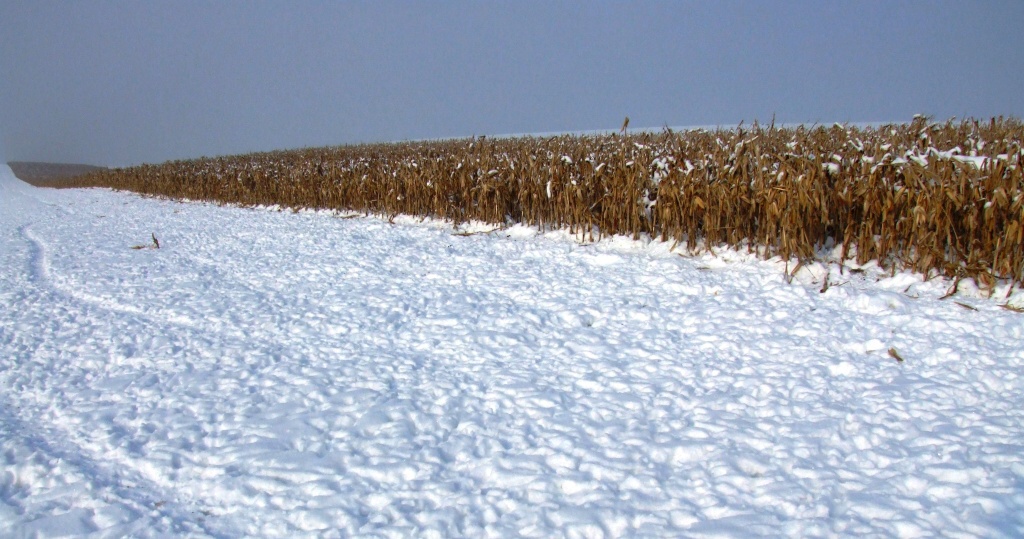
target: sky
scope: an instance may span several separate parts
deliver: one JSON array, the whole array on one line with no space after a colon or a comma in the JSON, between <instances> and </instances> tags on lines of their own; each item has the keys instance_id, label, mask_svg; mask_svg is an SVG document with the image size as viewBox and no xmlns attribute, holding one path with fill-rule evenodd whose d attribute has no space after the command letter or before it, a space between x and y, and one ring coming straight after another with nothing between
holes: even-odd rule
<instances>
[{"instance_id":1,"label":"sky","mask_svg":"<svg viewBox=\"0 0 1024 539\"><path fill-rule=\"evenodd\" d=\"M0 160L33 160L119 166L187 158L313 146L465 136L617 129L628 115L631 127L710 125L732 126L752 120L808 123L906 121L919 112L941 120L958 117L1024 116L1024 3L1019 0L935 1L579 1L376 1L372 2L254 1L102 1L0 0Z\"/></svg>"}]
</instances>

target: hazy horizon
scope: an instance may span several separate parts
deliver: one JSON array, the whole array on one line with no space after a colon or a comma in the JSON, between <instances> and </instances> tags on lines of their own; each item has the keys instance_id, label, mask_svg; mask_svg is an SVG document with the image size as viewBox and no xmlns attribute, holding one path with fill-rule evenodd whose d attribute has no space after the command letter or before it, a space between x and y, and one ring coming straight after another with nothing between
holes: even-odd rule
<instances>
[{"instance_id":1,"label":"hazy horizon","mask_svg":"<svg viewBox=\"0 0 1024 539\"><path fill-rule=\"evenodd\" d=\"M115 166L195 157L327 145L467 136L618 129L627 114L632 127L704 125L734 126L743 121L806 123L909 121L918 112L938 119L1024 115L1024 41L1016 25L1024 18L1024 2L997 0L973 2L737 2L378 2L370 3L197 1L136 3L115 1L46 2L7 1L0 8L0 160L68 162Z\"/></svg>"}]
</instances>

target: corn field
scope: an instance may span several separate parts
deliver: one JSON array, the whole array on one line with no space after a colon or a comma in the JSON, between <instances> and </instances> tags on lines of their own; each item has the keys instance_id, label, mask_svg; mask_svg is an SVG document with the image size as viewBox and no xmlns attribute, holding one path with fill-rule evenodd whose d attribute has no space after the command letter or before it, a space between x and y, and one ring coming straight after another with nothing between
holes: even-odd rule
<instances>
[{"instance_id":1,"label":"corn field","mask_svg":"<svg viewBox=\"0 0 1024 539\"><path fill-rule=\"evenodd\" d=\"M472 220L502 225L520 223L546 228L567 228L590 239L619 234L660 238L693 248L724 244L790 260L817 261L827 252L840 252L839 263L877 261L885 268L914 270L930 277L972 278L991 290L999 280L1024 285L1024 166L1021 147L1024 129L1020 120L1003 118L939 123L918 116L910 123L859 129L842 125L788 128L757 125L732 129L538 138L488 138L333 147L200 159L101 171L51 185L63 187L106 187L157 196L235 204L334 209L389 215L405 214L449 219L456 224Z\"/></svg>"}]
</instances>

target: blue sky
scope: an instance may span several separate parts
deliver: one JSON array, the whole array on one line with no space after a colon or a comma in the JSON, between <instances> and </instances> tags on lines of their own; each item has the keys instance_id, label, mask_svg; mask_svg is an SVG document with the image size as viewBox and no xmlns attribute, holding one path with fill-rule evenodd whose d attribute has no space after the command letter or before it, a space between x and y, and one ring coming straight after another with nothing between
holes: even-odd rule
<instances>
[{"instance_id":1,"label":"blue sky","mask_svg":"<svg viewBox=\"0 0 1024 539\"><path fill-rule=\"evenodd\" d=\"M742 121L819 122L906 121L918 112L942 119L967 116L1024 115L1024 1L898 1L516 2L452 1L448 2L36 1L3 0L0 11L0 158L92 163L113 166L243 152L374 141L618 128L627 114L633 126L735 125Z\"/></svg>"}]
</instances>

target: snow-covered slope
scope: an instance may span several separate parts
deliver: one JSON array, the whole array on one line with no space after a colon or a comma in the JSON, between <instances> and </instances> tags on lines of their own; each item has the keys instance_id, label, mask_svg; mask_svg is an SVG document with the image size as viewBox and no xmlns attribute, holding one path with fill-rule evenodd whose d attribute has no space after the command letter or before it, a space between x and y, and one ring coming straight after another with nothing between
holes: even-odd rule
<instances>
[{"instance_id":1,"label":"snow-covered slope","mask_svg":"<svg viewBox=\"0 0 1024 539\"><path fill-rule=\"evenodd\" d=\"M802 271L787 285L780 264L731 253L682 258L662 244L613 240L582 246L565 235L518 228L462 237L439 224L182 204L99 190L58 191L29 188L2 167L0 182L0 535L189 536L555 537L680 536L1021 536L1024 526L1024 316L977 297L939 299L948 285L901 275L875 282L871 273L830 273L831 288L820 294L822 268ZM154 233L161 249L131 249L151 244Z\"/></svg>"}]
</instances>

